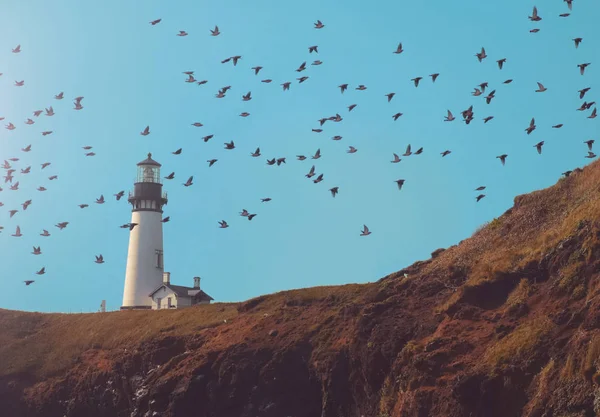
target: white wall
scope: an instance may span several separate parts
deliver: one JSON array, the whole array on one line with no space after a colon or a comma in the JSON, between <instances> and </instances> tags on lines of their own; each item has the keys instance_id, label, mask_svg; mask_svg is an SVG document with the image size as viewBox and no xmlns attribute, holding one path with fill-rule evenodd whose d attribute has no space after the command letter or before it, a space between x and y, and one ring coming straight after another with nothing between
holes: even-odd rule
<instances>
[{"instance_id":1,"label":"white wall","mask_svg":"<svg viewBox=\"0 0 600 417\"><path fill-rule=\"evenodd\" d=\"M172 290L163 287L153 295L152 300L151 298L152 304L152 309L158 309L158 305L157 302L160 297L160 309L169 309L168 304L168 299L171 298L171 308L178 308L178 299Z\"/></svg>"},{"instance_id":2,"label":"white wall","mask_svg":"<svg viewBox=\"0 0 600 417\"><path fill-rule=\"evenodd\" d=\"M134 211L131 222L138 224L130 233L123 301L123 307L146 306L152 306L152 300L148 295L161 285L163 281L163 269L156 268L156 250L163 250L162 213L151 211ZM163 254L163 267L164 265L164 252Z\"/></svg>"}]
</instances>

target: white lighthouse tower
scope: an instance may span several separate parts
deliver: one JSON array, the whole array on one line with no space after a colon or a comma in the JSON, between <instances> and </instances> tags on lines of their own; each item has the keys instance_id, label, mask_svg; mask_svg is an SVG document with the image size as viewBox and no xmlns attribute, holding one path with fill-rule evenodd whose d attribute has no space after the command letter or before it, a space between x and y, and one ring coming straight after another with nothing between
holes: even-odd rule
<instances>
[{"instance_id":1,"label":"white lighthouse tower","mask_svg":"<svg viewBox=\"0 0 600 417\"><path fill-rule=\"evenodd\" d=\"M137 175L133 193L130 192L128 200L132 207L132 216L131 223L137 224L130 233L126 271L123 299L121 310L138 309L152 309L152 301L150 293L162 284L163 278L164 260L163 255L162 208L167 202L167 196L162 190L160 171L161 164L153 160L149 152L147 159L137 164Z\"/></svg>"}]
</instances>

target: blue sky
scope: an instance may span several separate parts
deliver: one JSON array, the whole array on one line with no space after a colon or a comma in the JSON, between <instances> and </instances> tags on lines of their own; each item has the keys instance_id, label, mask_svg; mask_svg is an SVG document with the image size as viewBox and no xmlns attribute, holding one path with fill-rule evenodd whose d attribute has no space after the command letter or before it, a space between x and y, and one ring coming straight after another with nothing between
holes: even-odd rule
<instances>
[{"instance_id":1,"label":"blue sky","mask_svg":"<svg viewBox=\"0 0 600 417\"><path fill-rule=\"evenodd\" d=\"M31 174L15 174L21 189L12 192L2 183L0 216L2 261L0 308L53 312L95 311L103 298L111 310L121 305L129 232L117 227L131 219L127 201L116 202L112 194L132 189L136 165L149 151L163 165L162 176L175 170L176 180L164 182L170 199L164 213L173 219L164 226L165 264L175 284L192 285L192 276L201 275L203 289L218 301L240 301L262 294L303 287L373 281L470 236L477 226L502 214L518 195L554 184L563 171L587 164L585 139L598 139L598 119L586 119L589 112L579 112L578 89L592 87L585 99L593 102L599 89L600 48L593 42L600 38L600 4L577 0L568 19L557 16L569 11L562 0L538 4L541 23L528 21L534 2L510 0L502 4L465 0L460 6L441 0L416 2L306 1L295 5L275 0L206 2L202 1L88 2L6 1L0 18L0 117L17 125L15 130L0 129L0 161L18 156L17 169L32 165ZM483 81L498 92L490 105L470 92ZM31 127L23 123L34 111L53 105L56 116L40 116ZM391 165L392 153L402 154L408 144L425 151ZM321 118L340 113L341 123L327 122L320 134L311 132ZM304 177L314 162L325 181L317 185ZM460 118L461 111L474 104L475 119L468 127ZM187 69L209 82L201 86L184 82ZM10 218L7 211L32 198L32 206ZM295 154L312 155L320 147L321 160L296 161ZM287 157L285 166L266 166L266 158ZM486 197L476 204L474 187L487 185ZM243 55L237 66L219 63L231 55ZM250 222L237 214L244 208L259 215ZM73 110L72 98L84 95L82 111ZM538 128L529 136L523 131L535 116ZM219 87L232 86L223 100L214 97ZM485 46L488 57L480 64L474 54ZM84 157L83 145L93 145L96 157ZM448 108L458 119L451 123L442 122ZM373 231L369 237L359 237L363 223ZM582 77L576 64L592 62ZM194 174L194 186L186 188L180 184ZM259 145L263 154L259 159L248 156ZM100 252L107 262L101 266L92 262ZM102 193L109 201L102 206L93 203ZM335 200L328 191L333 185L341 188ZM22 238L10 237L17 225L22 228ZM59 221L70 221L65 231L53 226ZM222 32L217 38L209 35L216 23ZM506 56L507 62L500 72L495 61ZM235 150L223 150L223 143L234 140ZM254 99L244 103L240 97L250 90ZM542 156L532 145L545 140ZM148 124L152 133L144 138L138 134ZM535 94L537 80L549 89ZM495 156L509 154L504 168ZM292 81L290 91L283 92L280 83ZM394 181L400 178L407 180L400 192ZM33 245L43 248L40 256L31 255ZM322 30L312 28L318 18L326 25ZM578 50L574 48L573 37L584 38ZM310 45L319 45L319 54L308 54ZM337 86L344 83L351 85L342 96ZM231 225L227 230L217 228L223 218ZM257 65L265 67L256 77L250 68ZM52 98L62 90L66 97L61 102ZM304 74L310 78L300 86L296 79ZM395 123L391 116L399 111L405 114ZM392 53L401 41L406 52ZM417 89L410 80L425 77ZM315 58L324 61L320 67L309 65ZM440 72L435 85L427 75ZM53 164L41 172L39 164L49 161ZM48 229L53 236L40 237L41 229ZM345 153L351 144L359 150L354 154ZM28 278L37 281L27 288L22 282ZM14 87L15 80L25 80L25 87ZM367 85L367 91L355 91L357 84ZM307 71L294 71L305 60ZM180 29L189 32L187 37L175 36ZM390 104L383 95L396 92ZM443 158L439 154L448 148L453 153ZM152 27L148 21L160 18L162 22ZM485 125L481 120L488 115L495 118ZM44 265L46 276L34 275ZM53 130L54 134L42 137L42 130ZM204 161L218 158L213 168ZM200 138L214 133L208 144ZM19 43L22 53L10 52ZM359 104L350 114L345 107ZM30 153L19 151L31 143ZM181 146L182 155L170 154ZM550 128L564 122L563 129Z\"/></svg>"}]
</instances>

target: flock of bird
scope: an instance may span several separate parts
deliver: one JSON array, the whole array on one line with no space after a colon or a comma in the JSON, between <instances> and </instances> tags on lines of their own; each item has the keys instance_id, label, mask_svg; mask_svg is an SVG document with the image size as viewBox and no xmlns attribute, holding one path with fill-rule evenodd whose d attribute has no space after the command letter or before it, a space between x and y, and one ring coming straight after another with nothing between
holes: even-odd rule
<instances>
[{"instance_id":1,"label":"flock of bird","mask_svg":"<svg viewBox=\"0 0 600 417\"><path fill-rule=\"evenodd\" d=\"M26 175L31 172L31 165L24 168L15 168L14 164L21 160L17 156L4 160L2 167L5 171L4 182L12 190L19 190L19 180L14 180L16 174ZM496 89L491 89L486 81L476 86L471 94L475 97L482 97L488 105L496 98ZM313 133L321 134L324 123L338 123L343 121L343 116L337 113L319 118L319 126L311 128ZM391 163L398 164L405 158L424 153L423 146L413 152L410 143L402 155L392 153ZM32 126L43 113L45 117L52 117L55 113L52 105L42 110L35 110L32 117L23 122ZM597 118L596 102L592 101L584 101L578 111L584 112L589 111L588 119ZM316 165L312 165L305 176L317 185L324 180L324 173L317 173ZM474 105L460 112L463 122L468 125L475 120ZM184 71L186 83L204 85L209 81L196 79L193 71ZM296 155L297 161L304 161L310 158L314 161L321 159L321 150L317 149L313 155ZM240 54L222 59L221 64L231 63L234 67L244 59ZM266 164L279 166L286 163L286 157L266 158ZM584 158L596 158L593 148L594 140L588 140L583 143L587 146L587 154ZM232 86L228 85L218 89L214 98L222 99L226 97ZM529 20L537 24L544 19L536 7L534 7ZM73 110L79 111L84 109L81 101L85 98L80 96L73 99ZM483 192L487 186L482 185L473 190L479 193L474 198L477 203L486 196ZM474 54L480 64L488 57L483 46L480 51ZM528 126L524 129L527 135L531 135L537 127L533 117ZM448 109L443 121L448 123L457 121L456 116ZM564 0L570 12L560 14L561 19L569 17L573 6L573 0ZM251 221L257 214L243 209L239 215ZM576 65L582 77L591 63L583 62ZM95 156L92 146L83 146L85 157ZM496 61L500 71L509 63L507 58L501 58ZM399 43L391 53L400 55L405 52L403 44ZM283 92L290 90L293 81L285 81L280 84ZM503 166L507 163L508 153L495 156ZM260 158L262 155L260 146L248 155L253 158ZM319 54L318 45L307 46L308 54ZM541 94L549 90L539 81L535 92ZM328 189L332 197L336 197L340 191L339 186L334 186ZM219 27L215 26L207 36L217 37L221 34ZM307 70L306 60L294 70L299 74ZM578 91L580 100L584 99L591 87L587 87ZM224 143L224 150L236 150L234 141ZM251 92L241 95L241 100L247 102L254 99ZM314 29L321 30L327 26L318 19L314 24ZM299 85L310 79L306 74L295 78ZM544 140L534 144L538 154L542 154ZM363 225L360 237L372 234L367 225ZM65 229L70 222L64 221L55 225L59 231ZM146 137L151 134L150 126L146 126L139 134ZM42 254L41 246L33 246L32 254L37 256ZM349 84L341 84L337 87L342 95L349 88ZM181 184L187 188L193 185L193 175ZM119 227L132 231L137 224L127 223ZM23 236L19 225L11 236L19 238ZM411 79L417 89L423 78L419 76ZM395 179L398 190L402 190L405 179ZM575 49L583 42L583 37L573 38ZM393 100L395 93L391 92L383 95L389 103ZM5 129L14 130L18 127L12 122L6 122ZM100 254L95 256L95 263L100 264L104 263L104 257ZM228 221L222 220L218 222L219 228L229 228ZM22 205L22 211L26 211L28 206L32 204L32 199L28 199ZM440 77L440 73L429 74L432 84ZM264 67L255 66L250 68L257 76ZM15 80L14 87L21 87L25 85L25 80ZM163 178L168 181L175 179L175 172L171 172ZM125 195L125 191L120 191L113 196L118 201ZM106 202L103 194L96 199L95 204L102 204ZM357 91L365 91L368 86L360 84L354 87ZM453 151L446 149L440 152L441 157L447 157ZM206 143L215 137L212 133L201 138ZM189 36L187 31L181 30L174 35L181 37ZM357 147L349 146L346 152L352 154L358 151ZM45 229L38 235L42 237L50 237L51 233ZM61 92L53 97L58 101L64 100L64 93ZM394 122L402 117L403 113L398 112L392 115ZM20 44L11 50L15 54L22 53ZM214 158L206 161L211 168L219 159ZM160 25L162 18L148 22L153 26ZM25 153L32 151L31 144L20 149ZM40 169L43 170L51 166L51 162L43 162ZM12 208L9 212L10 219L20 210ZM47 268L43 267L34 273L41 275L46 273ZM482 117L483 123L488 123L494 116ZM346 107L348 112L352 111L358 104L352 104ZM318 66L322 64L321 60L315 59L311 65ZM260 81L266 84L272 83L273 79L265 78ZM202 122L193 122L192 127L203 127ZM182 147L172 152L173 155L181 155ZM55 173L47 178L54 181L59 177ZM241 112L239 117L249 117L251 113ZM559 123L551 127L558 130L564 125ZM41 132L43 136L54 133L50 130ZM342 136L332 136L332 140L340 141ZM36 280L30 279L24 281L27 286ZM541 28L534 28L529 31L536 34ZM260 199L264 203L271 201L270 197ZM84 209L90 205L83 203L78 206ZM37 190L43 193L47 189L41 186ZM508 78L503 84L510 84L513 80ZM170 218L166 217L161 221L168 222ZM562 174L568 176L572 171L568 171Z\"/></svg>"}]
</instances>

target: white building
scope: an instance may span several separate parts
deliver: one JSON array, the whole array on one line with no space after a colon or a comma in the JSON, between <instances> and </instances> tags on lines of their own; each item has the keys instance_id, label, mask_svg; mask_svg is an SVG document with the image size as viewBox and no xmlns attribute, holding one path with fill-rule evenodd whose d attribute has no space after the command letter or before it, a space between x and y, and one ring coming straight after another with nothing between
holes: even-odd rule
<instances>
[{"instance_id":1,"label":"white building","mask_svg":"<svg viewBox=\"0 0 600 417\"><path fill-rule=\"evenodd\" d=\"M188 307L199 304L208 304L214 299L200 289L200 277L194 277L194 287L187 287L170 284L170 273L166 271L163 275L163 283L148 295L152 302L152 309L171 309Z\"/></svg>"},{"instance_id":2,"label":"white building","mask_svg":"<svg viewBox=\"0 0 600 417\"><path fill-rule=\"evenodd\" d=\"M137 164L137 175L133 193L130 192L128 200L132 207L131 223L136 225L130 232L123 300L121 310L144 309L175 308L210 302L212 298L200 290L200 278L194 278L194 287L183 287L170 284L170 274L164 272L162 207L168 202L166 193L163 193L160 172L161 164L153 160L150 152L147 158Z\"/></svg>"}]
</instances>

